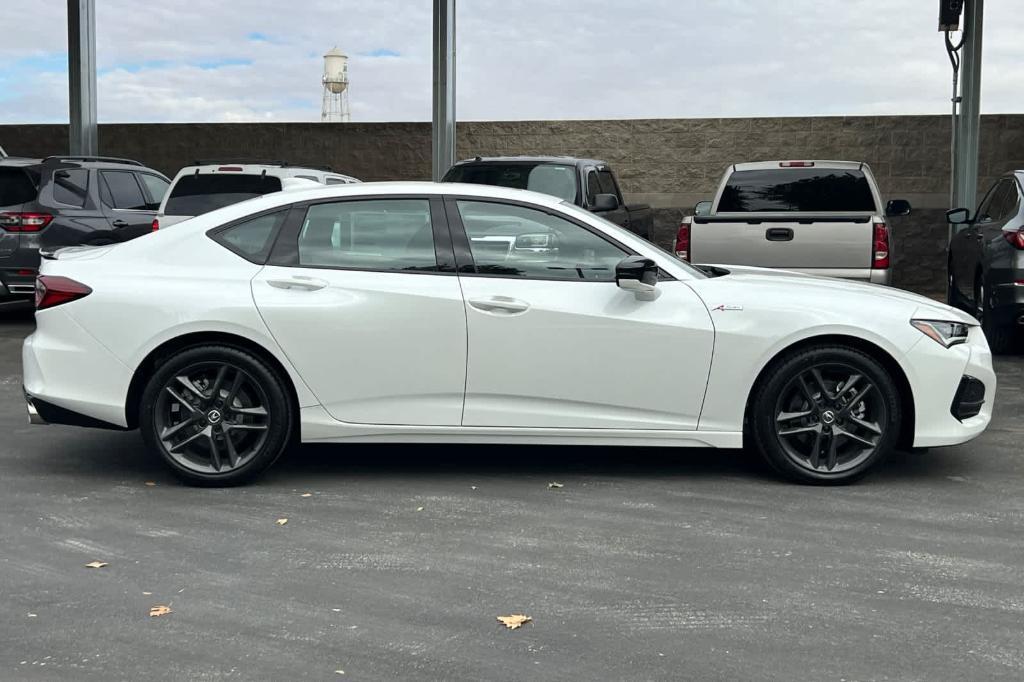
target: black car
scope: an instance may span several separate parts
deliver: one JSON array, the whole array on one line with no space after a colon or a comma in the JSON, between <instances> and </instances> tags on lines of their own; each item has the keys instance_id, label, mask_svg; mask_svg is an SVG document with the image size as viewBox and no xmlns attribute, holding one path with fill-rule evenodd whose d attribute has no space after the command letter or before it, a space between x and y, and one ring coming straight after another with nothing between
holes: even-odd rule
<instances>
[{"instance_id":1,"label":"black car","mask_svg":"<svg viewBox=\"0 0 1024 682\"><path fill-rule=\"evenodd\" d=\"M1009 351L1015 343L1018 331L1024 328L1024 202L1020 199L1024 193L1024 169L1002 176L985 195L973 217L967 208L958 208L947 212L947 220L957 228L949 247L948 274L948 289L949 303L969 311L981 321L991 349L999 354Z\"/></svg>"},{"instance_id":2,"label":"black car","mask_svg":"<svg viewBox=\"0 0 1024 682\"><path fill-rule=\"evenodd\" d=\"M15 297L31 296L34 291L41 250L50 251L66 246L98 245L125 241L150 232L155 213L170 182L164 175L135 161L105 157L62 156L37 159L8 157L0 158L0 300Z\"/></svg>"},{"instance_id":3,"label":"black car","mask_svg":"<svg viewBox=\"0 0 1024 682\"><path fill-rule=\"evenodd\" d=\"M650 239L653 231L653 212L648 204L626 205L614 172L605 161L561 156L517 156L513 157L477 157L457 162L446 173L441 181L491 185L536 191L554 196L588 210L646 239Z\"/></svg>"}]
</instances>

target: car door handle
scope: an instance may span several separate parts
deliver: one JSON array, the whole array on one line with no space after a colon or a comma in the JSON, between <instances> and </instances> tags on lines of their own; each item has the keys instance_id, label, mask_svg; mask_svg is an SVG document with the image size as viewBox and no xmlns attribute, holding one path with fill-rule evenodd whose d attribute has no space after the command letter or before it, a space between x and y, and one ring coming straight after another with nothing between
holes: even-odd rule
<instances>
[{"instance_id":1,"label":"car door handle","mask_svg":"<svg viewBox=\"0 0 1024 682\"><path fill-rule=\"evenodd\" d=\"M327 281L310 277L298 276L291 278L266 280L270 286L281 289L305 291L314 291L322 289L330 285Z\"/></svg>"},{"instance_id":2,"label":"car door handle","mask_svg":"<svg viewBox=\"0 0 1024 682\"><path fill-rule=\"evenodd\" d=\"M794 231L790 228L768 228L765 233L765 238L770 241L791 241L794 237Z\"/></svg>"},{"instance_id":3,"label":"car door handle","mask_svg":"<svg viewBox=\"0 0 1024 682\"><path fill-rule=\"evenodd\" d=\"M492 296L494 297L471 299L468 301L469 305L484 312L495 313L509 313L513 314L526 312L530 307L528 303L524 301L504 296Z\"/></svg>"},{"instance_id":4,"label":"car door handle","mask_svg":"<svg viewBox=\"0 0 1024 682\"><path fill-rule=\"evenodd\" d=\"M130 224L128 222L121 219L117 219L112 222L113 227L118 227L118 228L122 227L126 227Z\"/></svg>"}]
</instances>

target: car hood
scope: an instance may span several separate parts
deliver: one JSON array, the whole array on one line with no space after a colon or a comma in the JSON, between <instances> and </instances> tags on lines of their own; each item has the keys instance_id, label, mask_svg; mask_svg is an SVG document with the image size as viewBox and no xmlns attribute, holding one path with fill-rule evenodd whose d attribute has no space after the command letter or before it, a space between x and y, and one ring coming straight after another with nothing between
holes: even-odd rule
<instances>
[{"instance_id":1,"label":"car hood","mask_svg":"<svg viewBox=\"0 0 1024 682\"><path fill-rule=\"evenodd\" d=\"M802 288L811 288L822 293L829 291L839 293L875 297L907 304L916 308L915 316L938 316L934 319L942 319L960 321L966 324L979 325L978 321L967 313L946 304L924 296L892 287L837 278L813 275L785 270L745 266L715 265L713 267L729 272L725 276L755 287L759 283L774 285L782 284Z\"/></svg>"}]
</instances>

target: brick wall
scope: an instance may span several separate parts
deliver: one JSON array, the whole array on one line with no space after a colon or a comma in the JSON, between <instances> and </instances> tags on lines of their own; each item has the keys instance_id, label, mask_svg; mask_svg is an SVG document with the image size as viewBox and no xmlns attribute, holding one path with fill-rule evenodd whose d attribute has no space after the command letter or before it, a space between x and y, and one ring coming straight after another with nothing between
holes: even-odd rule
<instances>
[{"instance_id":1,"label":"brick wall","mask_svg":"<svg viewBox=\"0 0 1024 682\"><path fill-rule=\"evenodd\" d=\"M908 198L916 208L910 217L892 220L896 250L896 275L899 285L933 295L944 289L946 227L942 215L948 204L949 150L949 119L945 116L882 116L732 119L663 119L574 121L467 122L458 126L458 156L513 154L563 154L604 158L616 168L629 201L650 203L655 209L657 242L670 245L679 218L699 200L711 197L726 166L737 161L803 158L862 160L870 164L886 198ZM365 180L428 179L430 175L430 126L426 123L241 123L237 124L109 124L100 126L100 144L103 154L136 158L170 175L196 158L235 156L285 159L294 163L326 164ZM998 174L1024 166L1024 115L991 115L982 117L979 175L981 188L986 188ZM0 125L0 143L11 155L42 156L67 149L67 127L52 125Z\"/></svg>"}]
</instances>

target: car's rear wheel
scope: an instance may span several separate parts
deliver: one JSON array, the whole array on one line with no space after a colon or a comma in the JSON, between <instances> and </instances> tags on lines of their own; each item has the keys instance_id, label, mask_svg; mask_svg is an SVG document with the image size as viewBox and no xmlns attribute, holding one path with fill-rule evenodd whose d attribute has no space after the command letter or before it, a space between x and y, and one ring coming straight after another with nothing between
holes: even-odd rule
<instances>
[{"instance_id":1,"label":"car's rear wheel","mask_svg":"<svg viewBox=\"0 0 1024 682\"><path fill-rule=\"evenodd\" d=\"M894 447L899 434L901 416L899 392L893 379L882 365L868 354L850 347L829 345L809 348L782 357L772 365L758 385L750 405L751 433L761 454L780 473L802 482L820 484L846 484L858 479L886 458Z\"/></svg>"},{"instance_id":2,"label":"car's rear wheel","mask_svg":"<svg viewBox=\"0 0 1024 682\"><path fill-rule=\"evenodd\" d=\"M250 353L227 346L199 346L183 350L163 362L150 379L143 393L139 425L147 445L161 457L180 478L191 484L213 486L235 485L249 481L270 466L287 448L294 421L294 415L283 380L271 367Z\"/></svg>"}]
</instances>

